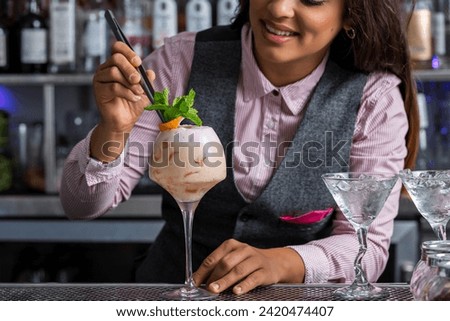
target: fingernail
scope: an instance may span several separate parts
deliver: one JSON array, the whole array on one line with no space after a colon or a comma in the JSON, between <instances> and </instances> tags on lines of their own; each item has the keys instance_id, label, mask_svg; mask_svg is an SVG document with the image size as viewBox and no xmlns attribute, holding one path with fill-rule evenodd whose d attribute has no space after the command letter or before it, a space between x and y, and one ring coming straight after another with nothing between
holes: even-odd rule
<instances>
[{"instance_id":1,"label":"fingernail","mask_svg":"<svg viewBox=\"0 0 450 321\"><path fill-rule=\"evenodd\" d=\"M131 63L135 66L136 66L140 65L141 61L141 59L137 56L136 56L131 59Z\"/></svg>"},{"instance_id":2,"label":"fingernail","mask_svg":"<svg viewBox=\"0 0 450 321\"><path fill-rule=\"evenodd\" d=\"M210 286L214 291L218 291L220 287L218 283L211 283Z\"/></svg>"},{"instance_id":3,"label":"fingernail","mask_svg":"<svg viewBox=\"0 0 450 321\"><path fill-rule=\"evenodd\" d=\"M242 292L242 288L240 286L236 286L235 288L234 286L234 293L237 294L241 294Z\"/></svg>"},{"instance_id":4,"label":"fingernail","mask_svg":"<svg viewBox=\"0 0 450 321\"><path fill-rule=\"evenodd\" d=\"M142 97L140 96L135 96L134 95L133 100L136 102L142 99Z\"/></svg>"},{"instance_id":5,"label":"fingernail","mask_svg":"<svg viewBox=\"0 0 450 321\"><path fill-rule=\"evenodd\" d=\"M132 73L134 74L131 74L129 78L131 82L135 82L139 81L139 77L141 77L136 73Z\"/></svg>"}]
</instances>

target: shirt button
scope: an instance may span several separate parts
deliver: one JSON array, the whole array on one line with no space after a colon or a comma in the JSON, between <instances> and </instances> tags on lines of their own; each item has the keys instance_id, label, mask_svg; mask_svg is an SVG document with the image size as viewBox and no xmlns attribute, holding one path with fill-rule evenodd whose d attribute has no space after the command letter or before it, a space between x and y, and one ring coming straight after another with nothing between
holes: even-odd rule
<instances>
[{"instance_id":1,"label":"shirt button","mask_svg":"<svg viewBox=\"0 0 450 321\"><path fill-rule=\"evenodd\" d=\"M269 120L266 125L268 129L274 129L275 127L275 122L273 120Z\"/></svg>"},{"instance_id":2,"label":"shirt button","mask_svg":"<svg viewBox=\"0 0 450 321\"><path fill-rule=\"evenodd\" d=\"M279 91L277 90L273 90L272 93L274 96L279 96Z\"/></svg>"}]
</instances>

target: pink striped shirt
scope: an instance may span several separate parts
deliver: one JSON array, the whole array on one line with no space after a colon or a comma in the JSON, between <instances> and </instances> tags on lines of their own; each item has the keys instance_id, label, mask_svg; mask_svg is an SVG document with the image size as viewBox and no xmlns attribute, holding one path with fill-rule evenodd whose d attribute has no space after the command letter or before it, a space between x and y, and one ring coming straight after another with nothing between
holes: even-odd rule
<instances>
[{"instance_id":1,"label":"pink striped shirt","mask_svg":"<svg viewBox=\"0 0 450 321\"><path fill-rule=\"evenodd\" d=\"M244 165L249 161L238 148L234 148L234 170L236 185L243 197L249 202L257 198L268 182L281 158L284 150L293 137L302 118L310 96L323 73L328 56L309 76L292 84L277 89L265 77L258 68L252 52L250 27L244 27L242 31L242 64L237 93L235 115L235 141L241 145L255 141L255 146L261 146L261 142L269 138L276 143L275 148L256 148L251 152L258 153L259 159L272 161ZM114 162L104 165L89 157L90 134L73 149L66 162L61 191L61 200L68 216L72 218L87 219L98 217L128 198L141 176L147 174L147 160L150 154L146 142L154 140L159 131L158 126L159 120L155 112L144 112L131 133L127 153ZM351 147L350 166L351 171L381 171L398 172L403 166L406 154L405 139L408 126L402 98L398 87L400 80L393 75L384 73L373 73L369 77L364 89ZM340 212L333 223L334 228L331 236L302 245L291 245L302 257L306 268L305 283L350 282L354 278L353 261L357 252L358 244L354 229ZM157 77L154 83L155 90L170 89L171 98L185 93L189 78L195 40L195 33L182 33L167 40L164 45L144 60L144 64L155 71ZM368 251L363 261L369 279L374 282L383 271L387 260L389 244L393 229L393 222L398 210L398 202L401 185L399 181L380 214L369 229ZM134 142L143 142L138 149Z\"/></svg>"}]
</instances>

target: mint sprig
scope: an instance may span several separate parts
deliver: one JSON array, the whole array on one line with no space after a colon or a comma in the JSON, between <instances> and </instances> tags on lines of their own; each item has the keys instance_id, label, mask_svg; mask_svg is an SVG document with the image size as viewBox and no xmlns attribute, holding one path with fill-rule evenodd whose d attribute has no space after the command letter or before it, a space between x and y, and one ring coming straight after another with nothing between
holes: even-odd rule
<instances>
[{"instance_id":1,"label":"mint sprig","mask_svg":"<svg viewBox=\"0 0 450 321\"><path fill-rule=\"evenodd\" d=\"M198 115L198 111L193 107L196 93L192 88L187 95L181 96L174 98L172 104L169 103L169 92L168 88L164 88L163 92L154 92L154 103L144 108L146 110L158 110L162 112L164 120L167 122L181 116L192 121L195 125L202 126L202 121Z\"/></svg>"}]
</instances>

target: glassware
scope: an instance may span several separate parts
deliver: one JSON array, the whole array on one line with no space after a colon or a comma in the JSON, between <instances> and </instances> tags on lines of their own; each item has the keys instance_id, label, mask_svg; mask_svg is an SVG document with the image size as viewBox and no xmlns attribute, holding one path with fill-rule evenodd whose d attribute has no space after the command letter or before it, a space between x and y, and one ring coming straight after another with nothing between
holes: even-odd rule
<instances>
[{"instance_id":1,"label":"glassware","mask_svg":"<svg viewBox=\"0 0 450 321\"><path fill-rule=\"evenodd\" d=\"M439 240L446 240L446 228L447 224L450 219L450 170L433 170L413 171L407 169L400 171L399 175L405 187L418 210L431 226Z\"/></svg>"},{"instance_id":2,"label":"glassware","mask_svg":"<svg viewBox=\"0 0 450 321\"><path fill-rule=\"evenodd\" d=\"M367 232L370 225L379 213L392 190L398 178L396 174L384 173L356 172L331 173L322 175L323 180L343 214L352 225L356 231L359 243L359 251L354 262L355 279L353 283L349 286L341 288L335 291L334 295L342 299L360 300L385 298L389 295L386 289L379 288L369 283L361 263L367 249Z\"/></svg>"},{"instance_id":3,"label":"glassware","mask_svg":"<svg viewBox=\"0 0 450 321\"><path fill-rule=\"evenodd\" d=\"M425 270L420 279L417 280L416 292L413 295L414 300L427 300L432 282L433 279L437 276L438 272L438 264L446 262L450 262L450 253L433 253L427 257Z\"/></svg>"},{"instance_id":4,"label":"glassware","mask_svg":"<svg viewBox=\"0 0 450 321\"><path fill-rule=\"evenodd\" d=\"M160 132L154 144L153 154L150 160L149 177L165 189L176 201L182 213L184 226L186 270L184 287L163 295L166 299L179 300L205 300L217 295L195 286L192 276L192 228L195 209L206 192L226 178L226 165L223 147L214 130L207 126L199 126L183 125L175 129Z\"/></svg>"},{"instance_id":5,"label":"glassware","mask_svg":"<svg viewBox=\"0 0 450 321\"><path fill-rule=\"evenodd\" d=\"M429 241L422 242L421 251L421 257L415 266L411 276L410 285L410 289L413 297L418 297L418 288L419 282L428 269L427 264L428 256L432 254L441 253L450 253L450 241L446 240L433 240Z\"/></svg>"},{"instance_id":6,"label":"glassware","mask_svg":"<svg viewBox=\"0 0 450 321\"><path fill-rule=\"evenodd\" d=\"M427 297L426 299L429 301L450 301L450 262L441 262L437 264L437 273L435 277L430 281L430 285Z\"/></svg>"}]
</instances>

